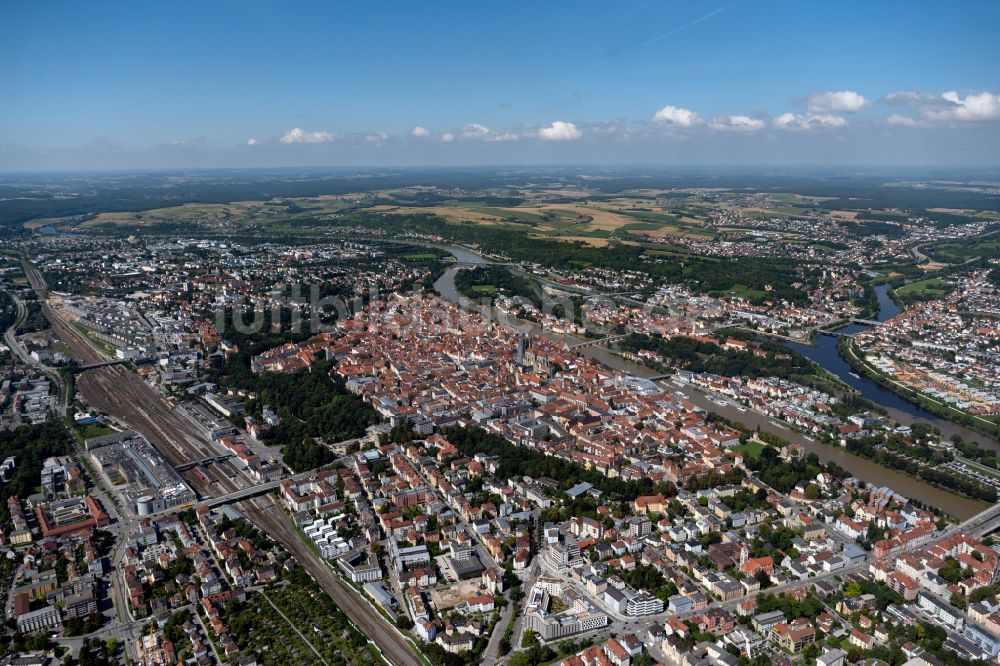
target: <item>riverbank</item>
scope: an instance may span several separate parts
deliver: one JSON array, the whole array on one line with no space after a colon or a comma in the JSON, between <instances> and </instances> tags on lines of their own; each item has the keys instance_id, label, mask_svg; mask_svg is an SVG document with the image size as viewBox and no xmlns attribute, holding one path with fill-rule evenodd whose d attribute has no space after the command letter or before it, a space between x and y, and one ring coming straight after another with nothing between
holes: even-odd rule
<instances>
[{"instance_id":1,"label":"riverbank","mask_svg":"<svg viewBox=\"0 0 1000 666\"><path fill-rule=\"evenodd\" d=\"M838 350L838 342L870 327L864 324L852 323L837 331L842 334L838 337L824 335L818 336L812 345L779 340L782 345L803 355L837 377L841 382L884 411L887 416L904 425L911 426L919 421L928 424L940 432L943 437L953 439L958 436L964 441L974 443L981 449L1000 453L1000 439L983 433L932 412L872 378L859 374ZM889 284L882 284L875 288L880 306L878 321L886 321L901 312L888 294Z\"/></svg>"},{"instance_id":2,"label":"riverbank","mask_svg":"<svg viewBox=\"0 0 1000 666\"><path fill-rule=\"evenodd\" d=\"M878 486L887 486L907 497L963 520L980 512L991 504L955 493L950 488L940 487L920 478L883 465L848 451L843 447L823 442L795 430L791 426L772 419L759 412L729 404L720 405L707 393L689 384L680 388L665 381L658 381L659 386L670 392L684 391L687 401L708 412L721 416L728 421L738 423L750 430L758 430L801 447L806 452L816 454L823 463L834 462L860 480ZM582 350L586 356L593 358L612 368L640 377L650 377L661 373L622 358L604 347L593 347Z\"/></svg>"},{"instance_id":3,"label":"riverbank","mask_svg":"<svg viewBox=\"0 0 1000 666\"><path fill-rule=\"evenodd\" d=\"M854 370L903 398L912 402L919 407L937 416L944 418L989 437L1000 437L1000 424L972 415L930 398L886 375L862 358L860 353L852 338L844 337L837 342L838 352Z\"/></svg>"},{"instance_id":4,"label":"riverbank","mask_svg":"<svg viewBox=\"0 0 1000 666\"><path fill-rule=\"evenodd\" d=\"M900 450L896 440L889 440L889 433L881 433L882 439L864 441L848 440L842 448L836 441L838 435L835 430L825 430L815 434L776 416L770 416L774 421L791 431L800 433L828 446L840 448L860 457L901 472L915 479L936 487L976 501L992 501L996 499L996 489L982 483L959 470L939 467L931 461L915 458ZM647 360L635 360L642 365L664 373L675 373L678 368ZM718 406L734 403L739 410L743 401L726 396L717 396L709 392L710 399ZM702 388L695 376L684 386L693 390ZM756 414L768 416L751 405L743 403L746 409ZM844 420L837 423L844 424Z\"/></svg>"},{"instance_id":5,"label":"riverbank","mask_svg":"<svg viewBox=\"0 0 1000 666\"><path fill-rule=\"evenodd\" d=\"M727 419L740 422L750 429L758 429L802 447L805 451L815 453L823 463L834 462L860 480L878 486L887 486L901 494L963 520L981 512L988 504L963 497L850 453L839 447L820 443L771 420L761 414L746 410L741 411L730 405L719 406L708 395L690 386L686 395L689 402L706 411L717 414ZM579 350L581 355L597 361L610 368L643 378L649 378L662 373L631 362L598 345ZM497 314L459 295L454 283L454 275L460 268L454 267L447 270L434 285L435 290L444 299L493 319L497 319ZM528 322L512 322L512 325L520 325L534 333L571 344L582 341L572 336L553 333ZM677 392L677 388L665 382L659 382L660 386L670 392ZM489 263L480 256L478 263ZM449 249L447 245L437 245L443 249ZM463 252L470 252L465 248L456 248Z\"/></svg>"}]
</instances>

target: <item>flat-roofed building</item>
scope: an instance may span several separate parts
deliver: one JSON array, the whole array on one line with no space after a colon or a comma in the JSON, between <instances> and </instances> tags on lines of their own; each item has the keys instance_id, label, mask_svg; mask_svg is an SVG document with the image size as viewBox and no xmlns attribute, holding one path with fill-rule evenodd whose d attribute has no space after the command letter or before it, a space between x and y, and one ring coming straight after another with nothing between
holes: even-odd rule
<instances>
[{"instance_id":1,"label":"flat-roofed building","mask_svg":"<svg viewBox=\"0 0 1000 666\"><path fill-rule=\"evenodd\" d=\"M18 631L25 634L28 634L54 627L60 626L61 622L59 610L55 606L48 605L34 611L29 611L22 614L18 614L16 620Z\"/></svg>"}]
</instances>

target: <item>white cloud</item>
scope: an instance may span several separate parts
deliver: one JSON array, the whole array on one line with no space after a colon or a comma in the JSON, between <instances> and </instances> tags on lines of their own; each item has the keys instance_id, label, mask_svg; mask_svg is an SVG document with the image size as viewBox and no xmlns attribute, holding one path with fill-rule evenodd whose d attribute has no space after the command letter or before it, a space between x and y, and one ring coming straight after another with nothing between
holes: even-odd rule
<instances>
[{"instance_id":1,"label":"white cloud","mask_svg":"<svg viewBox=\"0 0 1000 666\"><path fill-rule=\"evenodd\" d=\"M284 133L279 139L282 144L297 144L304 143L309 144L326 143L334 140L335 136L331 133L323 131L316 131L308 132L296 127Z\"/></svg>"},{"instance_id":2,"label":"white cloud","mask_svg":"<svg viewBox=\"0 0 1000 666\"><path fill-rule=\"evenodd\" d=\"M471 123L464 126L461 130L461 135L463 138L478 139L482 139L488 137L491 133L490 128L478 123Z\"/></svg>"},{"instance_id":3,"label":"white cloud","mask_svg":"<svg viewBox=\"0 0 1000 666\"><path fill-rule=\"evenodd\" d=\"M832 112L846 112L851 113L859 111L869 106L870 102L860 94L852 91L840 91L836 92L814 93L807 98L807 109L814 114L820 114Z\"/></svg>"},{"instance_id":4,"label":"white cloud","mask_svg":"<svg viewBox=\"0 0 1000 666\"><path fill-rule=\"evenodd\" d=\"M912 117L900 114L890 114L885 120L891 125L895 125L909 127L915 127L921 123L916 119Z\"/></svg>"},{"instance_id":5,"label":"white cloud","mask_svg":"<svg viewBox=\"0 0 1000 666\"><path fill-rule=\"evenodd\" d=\"M550 141L569 141L578 139L583 135L574 123L562 121L555 121L549 125L538 130L538 137L543 140Z\"/></svg>"},{"instance_id":6,"label":"white cloud","mask_svg":"<svg viewBox=\"0 0 1000 666\"><path fill-rule=\"evenodd\" d=\"M517 134L509 131L496 131L486 126L479 123L469 123L462 127L457 136L460 138L470 140L480 140L494 142L516 141L521 137ZM441 139L447 142L455 139L456 135L452 133L445 133Z\"/></svg>"},{"instance_id":7,"label":"white cloud","mask_svg":"<svg viewBox=\"0 0 1000 666\"><path fill-rule=\"evenodd\" d=\"M1000 95L989 92L968 95L962 99L954 90L942 94L941 98L949 105L942 109L924 109L924 115L932 119L954 120L958 121L977 122L1000 120Z\"/></svg>"},{"instance_id":8,"label":"white cloud","mask_svg":"<svg viewBox=\"0 0 1000 666\"><path fill-rule=\"evenodd\" d=\"M743 115L722 115L712 118L709 122L709 127L713 129L749 132L754 132L764 128L764 121L762 120Z\"/></svg>"},{"instance_id":9,"label":"white cloud","mask_svg":"<svg viewBox=\"0 0 1000 666\"><path fill-rule=\"evenodd\" d=\"M500 142L515 141L520 138L518 134L507 131L503 132L495 132L489 135L486 139L488 141Z\"/></svg>"},{"instance_id":10,"label":"white cloud","mask_svg":"<svg viewBox=\"0 0 1000 666\"><path fill-rule=\"evenodd\" d=\"M772 125L777 128L786 128L795 123L797 120L796 114L790 112L786 112L774 118Z\"/></svg>"},{"instance_id":11,"label":"white cloud","mask_svg":"<svg viewBox=\"0 0 1000 666\"><path fill-rule=\"evenodd\" d=\"M173 147L189 147L207 143L207 138L203 136L196 136L198 137L182 138L176 138L168 140L165 145Z\"/></svg>"},{"instance_id":12,"label":"white cloud","mask_svg":"<svg viewBox=\"0 0 1000 666\"><path fill-rule=\"evenodd\" d=\"M986 122L1000 120L1000 93L985 92L969 94L963 98L955 91L948 91L939 95L935 95L913 91L903 91L887 94L883 100L888 104L912 107L918 110L921 118L928 122ZM891 115L887 120L896 124L901 124L898 120L894 122ZM914 124L927 124L915 120Z\"/></svg>"},{"instance_id":13,"label":"white cloud","mask_svg":"<svg viewBox=\"0 0 1000 666\"><path fill-rule=\"evenodd\" d=\"M412 129L410 133L412 137L426 137L430 135L430 131L420 126L417 126Z\"/></svg>"},{"instance_id":14,"label":"white cloud","mask_svg":"<svg viewBox=\"0 0 1000 666\"><path fill-rule=\"evenodd\" d=\"M842 117L830 114L808 114L800 115L792 113L785 113L778 116L772 121L772 125L776 128L790 130L804 130L830 128L841 128L847 125L846 120Z\"/></svg>"},{"instance_id":15,"label":"white cloud","mask_svg":"<svg viewBox=\"0 0 1000 666\"><path fill-rule=\"evenodd\" d=\"M672 125L680 127L693 127L701 122L698 114L690 110L678 107L667 105L656 112L653 117L653 122Z\"/></svg>"},{"instance_id":16,"label":"white cloud","mask_svg":"<svg viewBox=\"0 0 1000 666\"><path fill-rule=\"evenodd\" d=\"M938 100L940 98L910 90L911 91L900 91L890 93L884 96L883 101L888 104L906 106L917 106Z\"/></svg>"},{"instance_id":17,"label":"white cloud","mask_svg":"<svg viewBox=\"0 0 1000 666\"><path fill-rule=\"evenodd\" d=\"M248 146L252 146L257 145L258 141L254 138L250 138L249 140L248 138L247 144Z\"/></svg>"},{"instance_id":18,"label":"white cloud","mask_svg":"<svg viewBox=\"0 0 1000 666\"><path fill-rule=\"evenodd\" d=\"M386 132L377 131L366 134L364 138L366 142L380 144L384 141L390 137Z\"/></svg>"},{"instance_id":19,"label":"white cloud","mask_svg":"<svg viewBox=\"0 0 1000 666\"><path fill-rule=\"evenodd\" d=\"M631 140L634 137L642 135L648 131L649 127L647 123L631 124L622 119L618 119L608 122L599 122L588 125L587 129L587 133L591 135L606 136L625 141ZM656 136L661 136L658 130Z\"/></svg>"}]
</instances>

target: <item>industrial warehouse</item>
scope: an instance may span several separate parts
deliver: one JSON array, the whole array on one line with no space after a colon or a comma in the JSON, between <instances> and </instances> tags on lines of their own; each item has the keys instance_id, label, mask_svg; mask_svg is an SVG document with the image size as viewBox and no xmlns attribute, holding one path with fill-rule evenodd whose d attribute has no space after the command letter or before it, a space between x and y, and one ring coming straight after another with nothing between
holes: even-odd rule
<instances>
[{"instance_id":1,"label":"industrial warehouse","mask_svg":"<svg viewBox=\"0 0 1000 666\"><path fill-rule=\"evenodd\" d=\"M150 444L144 437L130 431L86 440L86 447L97 471L106 477L115 488L120 488L122 494L137 515L144 516L163 511L171 507L195 501L196 495L171 466Z\"/></svg>"}]
</instances>

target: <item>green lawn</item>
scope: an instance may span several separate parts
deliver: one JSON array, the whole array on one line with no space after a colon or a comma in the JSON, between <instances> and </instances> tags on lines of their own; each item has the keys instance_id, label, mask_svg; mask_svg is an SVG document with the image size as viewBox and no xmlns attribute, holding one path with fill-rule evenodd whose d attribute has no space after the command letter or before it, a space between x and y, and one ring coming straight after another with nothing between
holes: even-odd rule
<instances>
[{"instance_id":1,"label":"green lawn","mask_svg":"<svg viewBox=\"0 0 1000 666\"><path fill-rule=\"evenodd\" d=\"M471 288L474 292L485 295L494 295L497 291L497 287L493 285L475 285Z\"/></svg>"},{"instance_id":2,"label":"green lawn","mask_svg":"<svg viewBox=\"0 0 1000 666\"><path fill-rule=\"evenodd\" d=\"M100 423L95 423L82 426L77 426L77 430L80 432L81 436L85 439L107 435L113 432L113 429Z\"/></svg>"},{"instance_id":3,"label":"green lawn","mask_svg":"<svg viewBox=\"0 0 1000 666\"><path fill-rule=\"evenodd\" d=\"M713 295L740 297L752 302L755 299L763 298L767 296L767 292L755 289L742 284L738 284L726 292L712 292Z\"/></svg>"},{"instance_id":4,"label":"green lawn","mask_svg":"<svg viewBox=\"0 0 1000 666\"><path fill-rule=\"evenodd\" d=\"M734 447L731 449L734 451L743 453L745 457L755 459L759 458L765 446L759 442L754 441L750 441L745 444Z\"/></svg>"},{"instance_id":5,"label":"green lawn","mask_svg":"<svg viewBox=\"0 0 1000 666\"><path fill-rule=\"evenodd\" d=\"M922 300L941 298L949 293L954 287L940 278L926 278L906 285L894 291L896 295L905 300L915 299Z\"/></svg>"}]
</instances>

